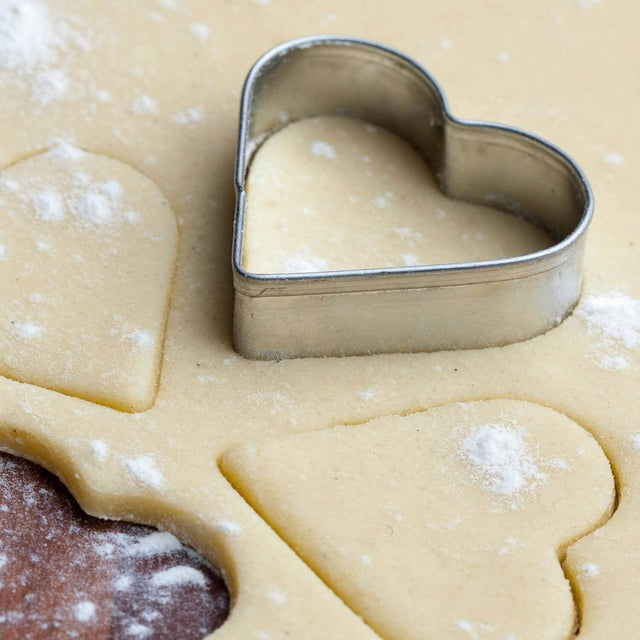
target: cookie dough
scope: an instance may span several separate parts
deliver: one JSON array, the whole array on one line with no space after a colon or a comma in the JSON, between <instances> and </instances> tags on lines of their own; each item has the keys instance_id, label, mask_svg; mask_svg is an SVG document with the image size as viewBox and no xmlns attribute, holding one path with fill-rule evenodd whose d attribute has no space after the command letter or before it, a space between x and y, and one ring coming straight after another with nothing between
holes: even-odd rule
<instances>
[{"instance_id":1,"label":"cookie dough","mask_svg":"<svg viewBox=\"0 0 640 640\"><path fill-rule=\"evenodd\" d=\"M525 255L551 246L554 242L544 231L521 219L499 210L449 199L440 192L433 174L418 153L405 141L383 129L346 116L323 116L293 123L268 138L253 158L248 177L244 242L243 267L253 273L288 273L424 265L487 260Z\"/></svg>"},{"instance_id":2,"label":"cookie dough","mask_svg":"<svg viewBox=\"0 0 640 640\"><path fill-rule=\"evenodd\" d=\"M411 413L454 402L503 398L526 400L562 413L593 435L609 460L617 484L619 505L611 520L567 550L566 568L574 580L581 639L633 638L638 629L640 482L637 414L640 407L637 305L640 298L640 234L633 222L637 206L638 98L631 78L638 76L640 55L634 8L627 3L544 0L493 13L483 3L395 2L391 21L388 2L327 1L322 3L182 0L144 0L138 3L85 3L72 0L5 0L0 3L0 84L2 91L0 166L3 170L54 146L60 138L87 152L111 158L148 177L169 202L180 231L157 393L150 409L132 413L51 389L40 381L0 377L0 443L3 448L41 462L61 478L89 513L157 525L204 552L223 572L232 597L231 616L213 637L258 640L290 638L353 640L380 637L316 575L232 487L216 466L221 456L236 445L344 424L354 426L382 416ZM371 38L401 49L425 65L446 88L453 112L458 116L513 124L548 138L576 157L593 184L598 208L587 241L585 290L578 312L544 336L503 348L445 353L254 362L240 359L231 347L232 285L229 268L238 101L244 76L255 58L279 41L316 32L336 32ZM137 288L128 281L119 282L121 298L136 299ZM24 290L8 297L3 286L3 309L23 298ZM97 458L90 442L103 441L107 454ZM131 255L126 267L134 270L142 257ZM4 235L0 243L10 260L11 244ZM471 638L483 632L475 627L459 631ZM1 230L10 223L4 208L0 210Z\"/></svg>"},{"instance_id":3,"label":"cookie dough","mask_svg":"<svg viewBox=\"0 0 640 640\"><path fill-rule=\"evenodd\" d=\"M345 602L384 638L493 638L567 638L578 625L570 585L559 567L567 545L609 519L616 494L608 460L593 438L565 416L535 404L503 400L452 404L405 416L390 416L355 426L332 428L241 445L224 454L221 468L234 486ZM586 562L582 571L594 571Z\"/></svg>"},{"instance_id":4,"label":"cookie dough","mask_svg":"<svg viewBox=\"0 0 640 640\"><path fill-rule=\"evenodd\" d=\"M112 640L139 638L198 640L221 625L228 614L229 600L223 580L205 560L170 534L139 525L101 520L85 515L55 477L30 462L0 452L0 509L2 513L0 528L0 627L3 638L37 639L67 637Z\"/></svg>"},{"instance_id":5,"label":"cookie dough","mask_svg":"<svg viewBox=\"0 0 640 640\"><path fill-rule=\"evenodd\" d=\"M168 303L177 246L177 228L175 218L160 190L146 177L122 162L84 151L62 141L48 151L19 162L0 172L0 210L2 214L0 288L4 294L0 313L0 373L4 376L128 411L142 411L152 405L157 385Z\"/></svg>"}]
</instances>

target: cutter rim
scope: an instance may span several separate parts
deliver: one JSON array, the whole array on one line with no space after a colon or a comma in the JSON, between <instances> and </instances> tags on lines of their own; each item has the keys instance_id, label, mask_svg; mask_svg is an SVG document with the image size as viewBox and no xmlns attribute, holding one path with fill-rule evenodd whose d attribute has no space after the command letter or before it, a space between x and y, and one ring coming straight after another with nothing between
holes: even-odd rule
<instances>
[{"instance_id":1,"label":"cutter rim","mask_svg":"<svg viewBox=\"0 0 640 640\"><path fill-rule=\"evenodd\" d=\"M525 279L557 268L571 258L571 247L576 247L585 234L593 216L594 206L593 192L585 174L569 154L543 137L515 126L487 121L458 118L451 112L446 95L439 83L428 70L413 58L394 48L368 39L337 35L311 35L280 43L261 55L251 67L244 81L241 97L235 175L236 201L233 238L232 265L235 286L242 294L254 297L300 295L299 291L288 290L291 286L304 283L309 289L307 295L338 292L372 291L379 287L362 286L389 279L404 280L395 286L382 288L406 289L442 286L470 285L503 280ZM580 186L585 204L580 218L571 232L547 248L525 255L490 260L423 265L289 273L256 273L243 268L242 262L246 191L245 184L252 156L248 154L251 100L256 79L270 64L294 50L311 48L320 45L357 46L373 49L397 58L417 73L418 77L432 86L440 103L445 124L475 131L482 129L519 136L542 148L568 167ZM435 282L431 284L423 280L428 276L433 276ZM412 276L421 279L420 284L411 283ZM514 274L513 268L520 268L523 273Z\"/></svg>"}]
</instances>

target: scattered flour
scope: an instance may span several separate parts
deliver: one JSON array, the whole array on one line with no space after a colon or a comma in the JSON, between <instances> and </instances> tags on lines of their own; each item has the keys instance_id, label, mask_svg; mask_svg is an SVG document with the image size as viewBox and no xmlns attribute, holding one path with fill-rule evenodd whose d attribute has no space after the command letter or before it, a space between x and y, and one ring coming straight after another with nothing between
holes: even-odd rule
<instances>
[{"instance_id":1,"label":"scattered flour","mask_svg":"<svg viewBox=\"0 0 640 640\"><path fill-rule=\"evenodd\" d=\"M57 160L67 162L76 162L81 160L85 156L85 152L67 141L63 140L58 140L49 150L46 155Z\"/></svg>"},{"instance_id":2,"label":"scattered flour","mask_svg":"<svg viewBox=\"0 0 640 640\"><path fill-rule=\"evenodd\" d=\"M133 578L129 575L125 574L117 577L113 582L113 587L115 591L126 591L131 587L133 583Z\"/></svg>"},{"instance_id":3,"label":"scattered flour","mask_svg":"<svg viewBox=\"0 0 640 640\"><path fill-rule=\"evenodd\" d=\"M182 543L172 534L168 532L154 532L142 538L138 538L132 541L126 540L123 548L125 556L132 556L143 557L166 554L183 549Z\"/></svg>"},{"instance_id":4,"label":"scattered flour","mask_svg":"<svg viewBox=\"0 0 640 640\"><path fill-rule=\"evenodd\" d=\"M75 618L80 622L85 623L90 621L95 618L96 607L93 602L87 601L82 601L73 606L73 613Z\"/></svg>"},{"instance_id":5,"label":"scattered flour","mask_svg":"<svg viewBox=\"0 0 640 640\"><path fill-rule=\"evenodd\" d=\"M485 623L480 623L474 624L465 620L460 620L456 622L456 626L459 630L468 634L468 636L474 640L479 640L481 636L492 631L492 626ZM506 640L510 640L508 635Z\"/></svg>"},{"instance_id":6,"label":"scattered flour","mask_svg":"<svg viewBox=\"0 0 640 640\"><path fill-rule=\"evenodd\" d=\"M41 338L44 330L40 327L30 323L20 323L16 322L12 324L13 330L16 336L22 339L27 340L37 338Z\"/></svg>"},{"instance_id":7,"label":"scattered flour","mask_svg":"<svg viewBox=\"0 0 640 640\"><path fill-rule=\"evenodd\" d=\"M5 259L6 255L6 249L4 244L0 244L0 260L3 259Z\"/></svg>"},{"instance_id":8,"label":"scattered flour","mask_svg":"<svg viewBox=\"0 0 640 640\"><path fill-rule=\"evenodd\" d=\"M630 364L627 358L620 354L616 354L614 355L602 355L599 360L599 365L604 369L610 371L623 371L629 368Z\"/></svg>"},{"instance_id":9,"label":"scattered flour","mask_svg":"<svg viewBox=\"0 0 640 640\"><path fill-rule=\"evenodd\" d=\"M615 167L619 167L625 165L625 159L620 153L610 152L612 153L607 153L604 157L605 162L609 165Z\"/></svg>"},{"instance_id":10,"label":"scattered flour","mask_svg":"<svg viewBox=\"0 0 640 640\"><path fill-rule=\"evenodd\" d=\"M177 113L173 116L172 121L175 124L184 125L201 121L204 117L204 110L203 106L193 107L187 108Z\"/></svg>"},{"instance_id":11,"label":"scattered flour","mask_svg":"<svg viewBox=\"0 0 640 640\"><path fill-rule=\"evenodd\" d=\"M132 623L125 628L125 634L129 637L141 640L148 638L153 634L153 630L149 626L141 624L142 623Z\"/></svg>"},{"instance_id":12,"label":"scattered flour","mask_svg":"<svg viewBox=\"0 0 640 640\"><path fill-rule=\"evenodd\" d=\"M31 71L39 66L52 62L56 56L56 50L61 47L62 43L50 18L47 7L43 4L26 0L0 0L0 68L9 69L25 72Z\"/></svg>"},{"instance_id":13,"label":"scattered flour","mask_svg":"<svg viewBox=\"0 0 640 640\"><path fill-rule=\"evenodd\" d=\"M154 573L151 579L153 587L168 587L185 584L192 584L204 588L208 585L204 573L192 567L183 565L173 567Z\"/></svg>"},{"instance_id":14,"label":"scattered flour","mask_svg":"<svg viewBox=\"0 0 640 640\"><path fill-rule=\"evenodd\" d=\"M96 91L95 96L96 101L101 104L104 104L110 101L111 95L109 91L105 89L100 89Z\"/></svg>"},{"instance_id":15,"label":"scattered flour","mask_svg":"<svg viewBox=\"0 0 640 640\"><path fill-rule=\"evenodd\" d=\"M12 178L4 176L0 180L0 187L9 191L16 192L20 190L20 183L16 180Z\"/></svg>"},{"instance_id":16,"label":"scattered flour","mask_svg":"<svg viewBox=\"0 0 640 640\"><path fill-rule=\"evenodd\" d=\"M60 221L64 216L64 209L63 200L60 194L52 188L33 195L31 200L35 215L39 219L45 221Z\"/></svg>"},{"instance_id":17,"label":"scattered flour","mask_svg":"<svg viewBox=\"0 0 640 640\"><path fill-rule=\"evenodd\" d=\"M636 451L640 451L640 433L636 433L631 437L631 441L633 446Z\"/></svg>"},{"instance_id":18,"label":"scattered flour","mask_svg":"<svg viewBox=\"0 0 640 640\"><path fill-rule=\"evenodd\" d=\"M324 258L312 254L307 246L302 246L297 253L288 255L284 261L284 271L287 273L302 273L326 271L328 268L328 263Z\"/></svg>"},{"instance_id":19,"label":"scattered flour","mask_svg":"<svg viewBox=\"0 0 640 640\"><path fill-rule=\"evenodd\" d=\"M151 456L147 455L143 455L136 458L123 460L123 464L126 470L135 480L144 485L154 488L160 488L164 480L162 473L155 467L155 463Z\"/></svg>"},{"instance_id":20,"label":"scattered flour","mask_svg":"<svg viewBox=\"0 0 640 640\"><path fill-rule=\"evenodd\" d=\"M415 266L420 264L420 260L415 254L411 254L407 253L401 255L402 265L405 266Z\"/></svg>"},{"instance_id":21,"label":"scattered flour","mask_svg":"<svg viewBox=\"0 0 640 640\"><path fill-rule=\"evenodd\" d=\"M322 141L313 141L311 145L311 153L319 157L323 157L327 159L335 159L336 155L335 151L333 146L326 142Z\"/></svg>"},{"instance_id":22,"label":"scattered flour","mask_svg":"<svg viewBox=\"0 0 640 640\"><path fill-rule=\"evenodd\" d=\"M72 190L67 197L67 205L79 223L86 226L94 226L101 227L113 225L118 221L123 189L115 179L102 182L92 183L79 189Z\"/></svg>"},{"instance_id":23,"label":"scattered flour","mask_svg":"<svg viewBox=\"0 0 640 640\"><path fill-rule=\"evenodd\" d=\"M586 321L588 326L591 331L600 333L606 339L620 343L628 348L637 348L640 344L640 301L617 292L608 292L603 294L586 296L580 303L574 312L576 316Z\"/></svg>"},{"instance_id":24,"label":"scattered flour","mask_svg":"<svg viewBox=\"0 0 640 640\"><path fill-rule=\"evenodd\" d=\"M586 562L581 564L578 568L580 574L586 577L597 577L600 573L600 569L598 565L594 563Z\"/></svg>"},{"instance_id":25,"label":"scattered flour","mask_svg":"<svg viewBox=\"0 0 640 640\"><path fill-rule=\"evenodd\" d=\"M376 392L375 394L375 389L371 387L364 389L357 392L358 397L365 401L369 401L375 398Z\"/></svg>"},{"instance_id":26,"label":"scattered flour","mask_svg":"<svg viewBox=\"0 0 640 640\"><path fill-rule=\"evenodd\" d=\"M46 3L33 0L0 0L0 83L7 82L30 89L30 96L32 100L43 105L66 98L70 82L64 71L56 66L60 63L61 54L69 54L69 44L75 44L82 50L88 50L90 40L84 35L71 29L68 23L53 16ZM11 73L2 74L3 70Z\"/></svg>"},{"instance_id":27,"label":"scattered flour","mask_svg":"<svg viewBox=\"0 0 640 640\"><path fill-rule=\"evenodd\" d=\"M373 202L376 207L381 208L387 208L390 202L393 197L393 192L387 192L380 195L375 198Z\"/></svg>"},{"instance_id":28,"label":"scattered flour","mask_svg":"<svg viewBox=\"0 0 640 640\"><path fill-rule=\"evenodd\" d=\"M267 593L267 598L274 604L278 606L283 606L287 601L287 595L279 589L273 589Z\"/></svg>"},{"instance_id":29,"label":"scattered flour","mask_svg":"<svg viewBox=\"0 0 640 640\"><path fill-rule=\"evenodd\" d=\"M221 520L215 523L215 527L219 530L223 532L228 535L235 536L242 534L242 528L240 524L236 522L228 520Z\"/></svg>"},{"instance_id":30,"label":"scattered flour","mask_svg":"<svg viewBox=\"0 0 640 640\"><path fill-rule=\"evenodd\" d=\"M108 448L107 444L103 441L98 439L94 439L89 441L89 445L91 449L93 456L99 461L103 461L107 458L108 452Z\"/></svg>"},{"instance_id":31,"label":"scattered flour","mask_svg":"<svg viewBox=\"0 0 640 640\"><path fill-rule=\"evenodd\" d=\"M189 27L189 31L192 36L199 42L204 43L209 38L210 30L208 26L202 23L194 22Z\"/></svg>"},{"instance_id":32,"label":"scattered flour","mask_svg":"<svg viewBox=\"0 0 640 640\"><path fill-rule=\"evenodd\" d=\"M152 114L157 112L157 101L153 98L147 95L142 95L135 99L131 104L130 109L131 113L137 115Z\"/></svg>"},{"instance_id":33,"label":"scattered flour","mask_svg":"<svg viewBox=\"0 0 640 640\"><path fill-rule=\"evenodd\" d=\"M640 347L640 300L635 299L614 291L596 295L585 296L575 310L575 315L585 321L590 333L600 335L603 341L597 346L596 356L600 367L610 371L623 371L629 368L629 362L626 356L619 352L619 348L636 349Z\"/></svg>"},{"instance_id":34,"label":"scattered flour","mask_svg":"<svg viewBox=\"0 0 640 640\"><path fill-rule=\"evenodd\" d=\"M82 171L74 171L72 175L75 184L62 194L52 187L40 185L40 190L34 192L29 190L18 194L19 199L30 203L35 217L40 220L50 222L58 222L70 215L73 222L85 228L98 228L113 227L124 222L134 223L142 219L138 212L123 211L123 200L124 190L118 180L112 179L92 182L91 177ZM69 163L80 162L86 153L65 141L59 141L45 154L56 162Z\"/></svg>"},{"instance_id":35,"label":"scattered flour","mask_svg":"<svg viewBox=\"0 0 640 640\"><path fill-rule=\"evenodd\" d=\"M523 429L503 424L486 424L477 427L470 431L462 443L460 454L465 461L471 464L479 476L482 484L486 489L499 494L514 494L531 489L537 481L544 479L544 474L539 472L528 446L522 437Z\"/></svg>"},{"instance_id":36,"label":"scattered flour","mask_svg":"<svg viewBox=\"0 0 640 640\"><path fill-rule=\"evenodd\" d=\"M467 633L473 638L477 639L478 637L477 633L474 631L473 626L470 622L464 620L460 620L456 622L456 626L458 629Z\"/></svg>"},{"instance_id":37,"label":"scattered flour","mask_svg":"<svg viewBox=\"0 0 640 640\"><path fill-rule=\"evenodd\" d=\"M44 105L61 100L65 97L69 85L69 81L65 73L58 69L48 69L35 75L31 83L32 99Z\"/></svg>"},{"instance_id":38,"label":"scattered flour","mask_svg":"<svg viewBox=\"0 0 640 640\"><path fill-rule=\"evenodd\" d=\"M135 329L123 335L123 339L130 341L135 349L141 350L150 348L154 342L152 335L150 332L138 329Z\"/></svg>"}]
</instances>

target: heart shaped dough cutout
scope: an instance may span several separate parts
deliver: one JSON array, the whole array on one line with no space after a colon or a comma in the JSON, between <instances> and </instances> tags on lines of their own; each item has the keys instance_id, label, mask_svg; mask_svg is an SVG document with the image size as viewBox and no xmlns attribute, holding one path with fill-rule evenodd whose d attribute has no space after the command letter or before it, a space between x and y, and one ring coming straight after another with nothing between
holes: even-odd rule
<instances>
[{"instance_id":1,"label":"heart shaped dough cutout","mask_svg":"<svg viewBox=\"0 0 640 640\"><path fill-rule=\"evenodd\" d=\"M177 225L166 198L149 178L120 161L60 144L47 152L16 163L0 173L0 286L3 302L0 306L0 375L127 411L143 411L152 405L158 381L165 324L177 246Z\"/></svg>"},{"instance_id":2,"label":"heart shaped dough cutout","mask_svg":"<svg viewBox=\"0 0 640 640\"><path fill-rule=\"evenodd\" d=\"M224 454L221 469L241 494L357 614L384 638L410 640L430 638L561 639L573 636L576 617L571 587L559 564L568 545L609 519L616 494L608 460L592 436L564 415L536 404L507 400L450 404L406 416L389 416L360 425L320 430L239 446Z\"/></svg>"}]
</instances>

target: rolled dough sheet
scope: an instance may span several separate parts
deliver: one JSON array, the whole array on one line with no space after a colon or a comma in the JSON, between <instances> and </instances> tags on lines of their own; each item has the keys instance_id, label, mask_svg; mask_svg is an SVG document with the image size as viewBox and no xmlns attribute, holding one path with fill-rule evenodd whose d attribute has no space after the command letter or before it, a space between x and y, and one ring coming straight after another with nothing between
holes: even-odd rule
<instances>
[{"instance_id":1,"label":"rolled dough sheet","mask_svg":"<svg viewBox=\"0 0 640 640\"><path fill-rule=\"evenodd\" d=\"M635 220L640 128L637 118L639 97L631 78L638 77L640 60L634 6L613 0L598 3L544 0L497 12L470 0L454 3L398 1L390 21L388 2L329 1L321 3L182 0L127 3L4 1L0 5L0 42L0 81L2 88L0 166L5 169L64 140L89 152L112 158L148 177L165 196L177 220L180 233L157 395L150 409L132 414L47 388L38 380L0 378L0 441L3 447L41 462L58 474L89 513L150 523L169 529L223 569L233 597L232 614L216 638L372 638L377 636L252 509L216 468L219 458L234 445L431 408L453 402L499 398L527 400L563 413L593 435L610 461L619 492L619 508L608 523L567 550L566 569L575 579L582 639L633 638L638 628L640 485L638 437L640 236ZM229 267L238 98L249 64L275 43L307 33L331 31L376 39L403 50L425 65L444 86L456 116L514 124L550 139L578 159L593 184L598 208L588 239L584 297L576 313L552 331L519 345L479 351L267 362L243 361L231 348L232 286ZM2 271L20 239L7 235L7 209L1 209ZM128 280L120 284L122 298L136 298L139 290ZM111 361L107 342L90 355L97 362ZM103 440L107 454L98 461L89 442ZM3 309L25 296L23 289L7 298L3 287ZM141 257L130 255L126 267L136 269ZM481 637L478 619L469 619L470 629ZM35 353L28 367L39 367ZM597 569L580 571L585 562Z\"/></svg>"}]
</instances>

